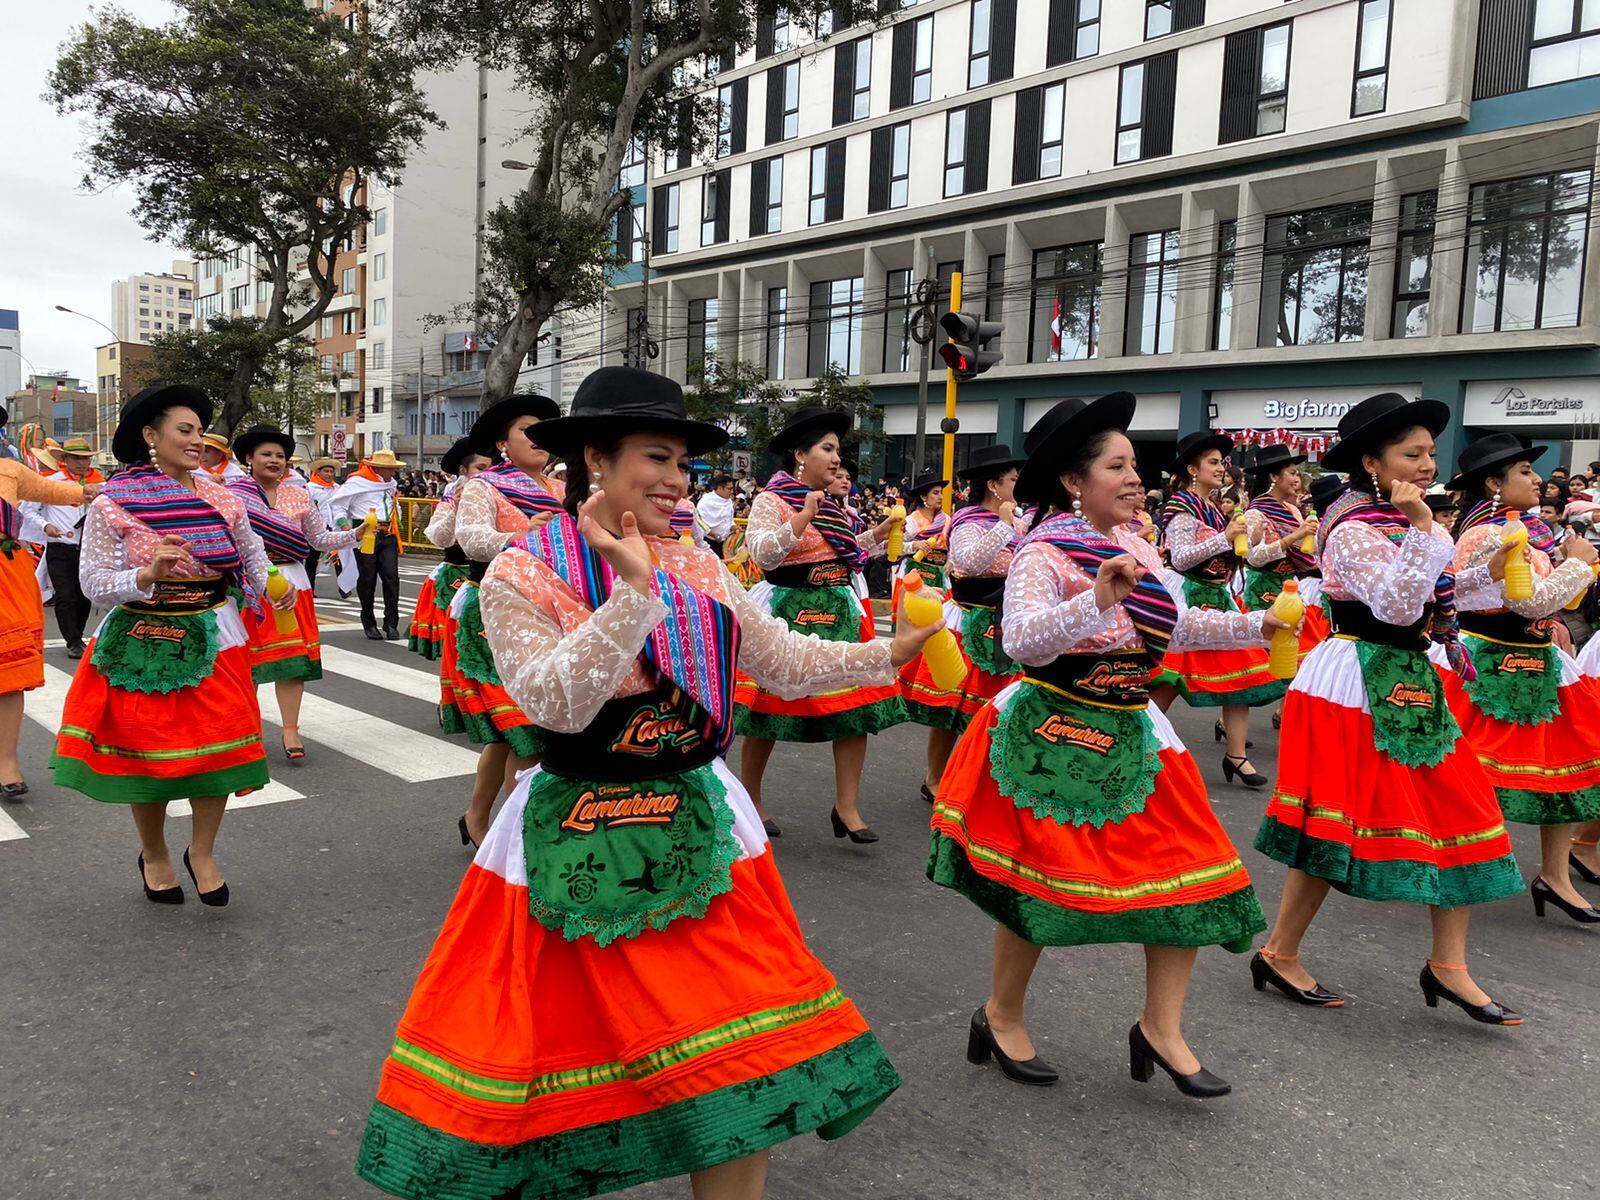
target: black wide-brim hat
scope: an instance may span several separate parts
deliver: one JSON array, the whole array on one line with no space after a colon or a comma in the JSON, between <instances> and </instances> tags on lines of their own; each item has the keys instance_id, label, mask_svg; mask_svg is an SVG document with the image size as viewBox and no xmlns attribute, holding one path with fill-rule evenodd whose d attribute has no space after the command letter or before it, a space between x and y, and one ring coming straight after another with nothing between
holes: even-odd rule
<instances>
[{"instance_id":1,"label":"black wide-brim hat","mask_svg":"<svg viewBox=\"0 0 1600 1200\"><path fill-rule=\"evenodd\" d=\"M806 434L813 432L833 432L842 440L854 424L851 415L843 410L818 407L808 407L797 410L773 436L768 445L768 452L781 456L792 447Z\"/></svg>"},{"instance_id":2,"label":"black wide-brim hat","mask_svg":"<svg viewBox=\"0 0 1600 1200\"><path fill-rule=\"evenodd\" d=\"M1386 392L1369 397L1351 408L1338 423L1339 441L1320 458L1321 465L1328 469L1350 474L1360 470L1362 456L1389 437L1411 427L1421 426L1437 437L1449 423L1449 409L1444 403L1433 400L1410 401L1398 393Z\"/></svg>"},{"instance_id":3,"label":"black wide-brim hat","mask_svg":"<svg viewBox=\"0 0 1600 1200\"><path fill-rule=\"evenodd\" d=\"M554 400L536 393L519 393L507 396L483 411L471 427L468 435L478 452L492 458L497 454L496 442L503 438L512 422L523 416L536 417L542 423L560 417L560 407Z\"/></svg>"},{"instance_id":4,"label":"black wide-brim hat","mask_svg":"<svg viewBox=\"0 0 1600 1200\"><path fill-rule=\"evenodd\" d=\"M1547 447L1535 447L1531 439L1507 432L1496 432L1474 441L1461 452L1456 476L1444 484L1447 491L1476 492L1487 479L1522 461L1535 462L1547 452Z\"/></svg>"},{"instance_id":5,"label":"black wide-brim hat","mask_svg":"<svg viewBox=\"0 0 1600 1200\"><path fill-rule=\"evenodd\" d=\"M691 419L687 414L681 386L669 378L633 367L614 366L601 368L587 375L575 392L570 415L541 422L533 433L533 440L552 453L570 461L582 452L583 447L603 438L614 438L630 433L657 432L683 438L690 456L704 454L725 445L730 434L717 424Z\"/></svg>"},{"instance_id":6,"label":"black wide-brim hat","mask_svg":"<svg viewBox=\"0 0 1600 1200\"><path fill-rule=\"evenodd\" d=\"M453 475L459 474L462 464L467 458L481 453L469 435L456 440L441 458L441 469L446 473Z\"/></svg>"},{"instance_id":7,"label":"black wide-brim hat","mask_svg":"<svg viewBox=\"0 0 1600 1200\"><path fill-rule=\"evenodd\" d=\"M940 471L929 471L922 474L907 490L906 495L911 498L921 499L929 491L934 487L949 486L950 481L944 478Z\"/></svg>"},{"instance_id":8,"label":"black wide-brim hat","mask_svg":"<svg viewBox=\"0 0 1600 1200\"><path fill-rule=\"evenodd\" d=\"M295 453L295 440L277 427L266 424L257 424L244 431L234 439L232 449L235 457L240 464L247 464L250 456L259 446L271 442L278 444L283 448L286 457Z\"/></svg>"},{"instance_id":9,"label":"black wide-brim hat","mask_svg":"<svg viewBox=\"0 0 1600 1200\"><path fill-rule=\"evenodd\" d=\"M1312 483L1308 494L1310 502L1316 513L1323 514L1341 496L1350 489L1342 476L1335 473L1327 473L1320 476Z\"/></svg>"},{"instance_id":10,"label":"black wide-brim hat","mask_svg":"<svg viewBox=\"0 0 1600 1200\"><path fill-rule=\"evenodd\" d=\"M132 466L149 463L149 450L142 437L142 430L164 411L174 407L187 407L194 410L202 427L209 426L214 410L212 402L204 391L192 385L156 383L145 388L124 403L112 441L112 450L118 461Z\"/></svg>"},{"instance_id":11,"label":"black wide-brim hat","mask_svg":"<svg viewBox=\"0 0 1600 1200\"><path fill-rule=\"evenodd\" d=\"M1297 465L1307 461L1307 456L1303 454L1293 454L1287 445L1278 444L1262 448L1250 468L1250 472L1273 472L1292 465Z\"/></svg>"},{"instance_id":12,"label":"black wide-brim hat","mask_svg":"<svg viewBox=\"0 0 1600 1200\"><path fill-rule=\"evenodd\" d=\"M1189 435L1181 440L1178 444L1175 455L1169 467L1170 474L1181 474L1186 465L1201 455L1213 449L1219 450L1225 455L1231 454L1234 444L1232 438L1225 434L1209 431L1201 431Z\"/></svg>"},{"instance_id":13,"label":"black wide-brim hat","mask_svg":"<svg viewBox=\"0 0 1600 1200\"><path fill-rule=\"evenodd\" d=\"M967 466L956 473L960 478L972 482L1002 475L1014 468L1019 470L1027 461L1025 457L1016 456L1008 445L999 443L979 448L970 453Z\"/></svg>"},{"instance_id":14,"label":"black wide-brim hat","mask_svg":"<svg viewBox=\"0 0 1600 1200\"><path fill-rule=\"evenodd\" d=\"M1452 496L1447 493L1430 493L1424 495L1424 500L1432 513L1437 514L1458 510L1460 506L1459 502Z\"/></svg>"},{"instance_id":15,"label":"black wide-brim hat","mask_svg":"<svg viewBox=\"0 0 1600 1200\"><path fill-rule=\"evenodd\" d=\"M1059 466L1066 448L1110 429L1126 432L1136 409L1136 397L1128 391L1106 394L1089 403L1077 397L1062 400L1045 413L1023 439L1025 459L1015 489L1016 498L1026 504L1042 504L1051 500L1059 483Z\"/></svg>"}]
</instances>

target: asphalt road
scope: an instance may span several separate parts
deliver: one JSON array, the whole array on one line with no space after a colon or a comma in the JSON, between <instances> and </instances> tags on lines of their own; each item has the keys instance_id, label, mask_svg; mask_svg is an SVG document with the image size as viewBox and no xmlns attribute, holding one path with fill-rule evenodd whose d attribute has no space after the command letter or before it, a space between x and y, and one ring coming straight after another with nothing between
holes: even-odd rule
<instances>
[{"instance_id":1,"label":"asphalt road","mask_svg":"<svg viewBox=\"0 0 1600 1200\"><path fill-rule=\"evenodd\" d=\"M1312 1012L1252 991L1244 957L1203 952L1189 1002L1188 1035L1206 1065L1234 1082L1235 1095L1204 1106L1183 1098L1162 1079L1142 1087L1127 1078L1125 1035L1142 1002L1141 958L1132 946L1047 951L1034 982L1030 1022L1042 1053L1063 1071L1058 1087L1025 1090L963 1060L967 1018L987 991L991 926L966 901L925 881L927 807L916 797L924 735L908 726L874 740L862 795L880 844L856 849L830 836L827 748L779 748L767 792L784 832L775 852L813 946L868 1016L905 1083L862 1130L836 1144L799 1138L774 1153L769 1194L774 1200L1081 1196L1556 1197L1600 1194L1600 1141L1590 1120L1600 1109L1600 935L1557 917L1536 922L1526 897L1478 910L1471 963L1484 985L1530 1018L1520 1030L1493 1030L1423 1004L1415 978L1429 946L1424 911L1332 899L1306 947L1308 963L1351 1001L1339 1012ZM51 685L30 699L22 746L32 792L0 817L0 1198L216 1197L226 1199L375 1197L351 1168L393 1025L469 860L455 833L472 753L438 736L426 664L397 645L366 642L346 605L326 605L329 670L301 724L311 753L298 767L275 755L267 802L229 812L219 849L235 899L227 910L156 908L139 897L129 816L50 786L48 725L73 663L51 648ZM1218 811L1238 844L1248 848L1265 797L1223 784L1208 715L1178 707L1175 724L1197 751ZM1246 848L1264 906L1275 908L1282 872ZM625 1194L639 1200L688 1196L684 1183L658 1183ZM1274 738L1263 717L1255 734L1258 764L1271 764ZM1534 837L1515 834L1525 870L1533 865ZM173 821L172 845L182 849L186 821ZM408 598L422 565L406 564Z\"/></svg>"}]
</instances>

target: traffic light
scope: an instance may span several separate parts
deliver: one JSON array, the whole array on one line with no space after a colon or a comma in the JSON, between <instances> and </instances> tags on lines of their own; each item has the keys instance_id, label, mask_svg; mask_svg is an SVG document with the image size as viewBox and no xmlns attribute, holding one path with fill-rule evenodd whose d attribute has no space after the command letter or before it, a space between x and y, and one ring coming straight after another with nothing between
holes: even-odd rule
<instances>
[{"instance_id":1,"label":"traffic light","mask_svg":"<svg viewBox=\"0 0 1600 1200\"><path fill-rule=\"evenodd\" d=\"M984 321L971 313L951 311L941 316L940 325L951 340L938 348L940 356L959 381L966 381L980 375L1002 360L1003 354L999 350L986 348L988 343L999 336L1003 329L1003 323Z\"/></svg>"}]
</instances>

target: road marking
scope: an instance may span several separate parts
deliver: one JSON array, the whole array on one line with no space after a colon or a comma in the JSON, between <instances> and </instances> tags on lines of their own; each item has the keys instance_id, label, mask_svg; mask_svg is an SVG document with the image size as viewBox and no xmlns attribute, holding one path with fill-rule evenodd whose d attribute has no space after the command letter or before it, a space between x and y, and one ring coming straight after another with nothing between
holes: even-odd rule
<instances>
[{"instance_id":1,"label":"road marking","mask_svg":"<svg viewBox=\"0 0 1600 1200\"><path fill-rule=\"evenodd\" d=\"M404 665L385 658L357 653L339 647L323 646L322 661L325 670L334 674L372 684L396 693L435 704L440 701L439 677L436 673Z\"/></svg>"},{"instance_id":2,"label":"road marking","mask_svg":"<svg viewBox=\"0 0 1600 1200\"><path fill-rule=\"evenodd\" d=\"M386 774L413 784L475 774L480 756L473 751L321 697L308 689L302 704L300 727L303 738L326 746ZM264 720L281 725L272 684L266 683L258 688Z\"/></svg>"},{"instance_id":3,"label":"road marking","mask_svg":"<svg viewBox=\"0 0 1600 1200\"><path fill-rule=\"evenodd\" d=\"M0 811L0 842L25 839L30 836L5 812Z\"/></svg>"}]
</instances>

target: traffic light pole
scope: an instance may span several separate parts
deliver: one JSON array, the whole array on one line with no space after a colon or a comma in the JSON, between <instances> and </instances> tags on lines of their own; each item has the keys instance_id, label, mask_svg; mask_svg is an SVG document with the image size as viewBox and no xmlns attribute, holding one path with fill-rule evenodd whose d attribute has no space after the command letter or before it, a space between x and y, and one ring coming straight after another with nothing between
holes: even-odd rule
<instances>
[{"instance_id":1,"label":"traffic light pole","mask_svg":"<svg viewBox=\"0 0 1600 1200\"><path fill-rule=\"evenodd\" d=\"M943 489L942 509L947 518L951 515L953 506L956 412L958 384L955 369L946 367L945 420L943 424L943 472L941 478L948 482ZM952 312L960 312L962 296L962 273L958 271L952 274L950 308Z\"/></svg>"}]
</instances>

